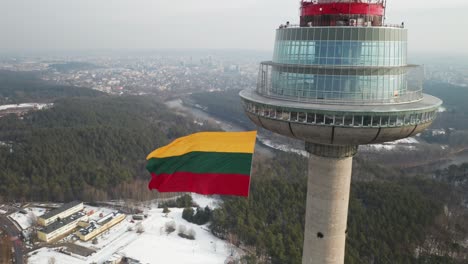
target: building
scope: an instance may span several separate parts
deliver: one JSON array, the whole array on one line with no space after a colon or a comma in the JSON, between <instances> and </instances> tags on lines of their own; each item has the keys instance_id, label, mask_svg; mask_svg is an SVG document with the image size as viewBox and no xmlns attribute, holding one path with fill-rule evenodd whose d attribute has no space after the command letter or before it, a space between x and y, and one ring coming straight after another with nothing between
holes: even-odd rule
<instances>
[{"instance_id":1,"label":"building","mask_svg":"<svg viewBox=\"0 0 468 264\"><path fill-rule=\"evenodd\" d=\"M403 23L396 25L387 25L384 20L386 0L316 0L301 2L300 26L293 26L288 22L277 29L273 60L261 63L256 90L243 90L240 94L246 114L257 125L274 132L305 141L306 149L309 153L308 189L303 254L302 264L313 264L344 263L345 241L351 176L352 158L357 152L359 145L391 141L416 135L428 127L433 121L442 102L437 98L424 94L422 90L423 71L419 66L407 64L407 46L408 34Z\"/></svg>"},{"instance_id":2,"label":"building","mask_svg":"<svg viewBox=\"0 0 468 264\"><path fill-rule=\"evenodd\" d=\"M144 215L138 214L136 214L132 216L132 219L135 220L140 220L138 221L144 220Z\"/></svg>"},{"instance_id":3,"label":"building","mask_svg":"<svg viewBox=\"0 0 468 264\"><path fill-rule=\"evenodd\" d=\"M52 210L45 214L39 217L38 222L39 225L43 226L47 226L52 223L53 223L58 219L66 218L67 217L84 209L84 207L83 202L78 201L74 201L69 203L65 204L59 208Z\"/></svg>"},{"instance_id":4,"label":"building","mask_svg":"<svg viewBox=\"0 0 468 264\"><path fill-rule=\"evenodd\" d=\"M71 215L67 217L58 219L54 222L48 225L41 230L40 229L37 233L39 239L45 242L50 242L58 238L63 236L77 228L79 221L86 221L88 217L85 213L81 212L76 213Z\"/></svg>"},{"instance_id":5,"label":"building","mask_svg":"<svg viewBox=\"0 0 468 264\"><path fill-rule=\"evenodd\" d=\"M109 259L104 262L104 264L117 264L122 263L122 259L125 258L121 255L116 253L112 255Z\"/></svg>"},{"instance_id":6,"label":"building","mask_svg":"<svg viewBox=\"0 0 468 264\"><path fill-rule=\"evenodd\" d=\"M84 241L88 241L92 239L103 232L109 229L113 226L119 223L125 219L126 215L118 212L114 212L107 215L98 221L96 222L85 223L80 230L75 233L80 239Z\"/></svg>"}]
</instances>

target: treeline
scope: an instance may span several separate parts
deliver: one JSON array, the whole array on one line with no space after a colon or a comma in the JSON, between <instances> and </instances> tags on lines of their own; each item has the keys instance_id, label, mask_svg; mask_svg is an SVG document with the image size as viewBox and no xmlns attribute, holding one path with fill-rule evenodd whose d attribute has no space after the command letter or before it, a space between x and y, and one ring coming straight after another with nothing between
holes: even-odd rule
<instances>
[{"instance_id":1,"label":"treeline","mask_svg":"<svg viewBox=\"0 0 468 264\"><path fill-rule=\"evenodd\" d=\"M437 217L443 213L443 200L450 196L450 188L443 184L417 178L411 179L398 178L391 180L381 180L373 182L357 182L353 183L351 192L346 253L346 263L456 263L452 259L421 254L419 258L415 258L416 247L423 245L425 240L430 234ZM303 239L306 190L305 160L294 155L281 154L268 162L256 160L251 185L251 195L248 199L240 198L227 198L221 207L213 211L211 228L213 233L242 247L255 256L256 262L251 259L251 263L301 263ZM445 242L450 243L450 238Z\"/></svg>"},{"instance_id":2,"label":"treeline","mask_svg":"<svg viewBox=\"0 0 468 264\"><path fill-rule=\"evenodd\" d=\"M137 188L145 187L143 182L149 181L149 174L145 171L146 157L148 153L158 147L168 143L175 138L196 132L197 127L184 117L175 114L155 99L144 97L114 97L103 96L95 98L67 98L56 101L53 108L28 114L22 120L13 115L0 119L0 160L0 196L5 200L63 201L78 199L87 201L100 200L111 198L133 198L126 195L139 196L139 192L149 192L146 188L142 190Z\"/></svg>"},{"instance_id":3,"label":"treeline","mask_svg":"<svg viewBox=\"0 0 468 264\"><path fill-rule=\"evenodd\" d=\"M47 102L66 97L88 97L103 96L104 94L95 90L70 86L52 84L39 79L38 74L29 72L15 72L0 70L0 105L5 104L32 102Z\"/></svg>"}]
</instances>

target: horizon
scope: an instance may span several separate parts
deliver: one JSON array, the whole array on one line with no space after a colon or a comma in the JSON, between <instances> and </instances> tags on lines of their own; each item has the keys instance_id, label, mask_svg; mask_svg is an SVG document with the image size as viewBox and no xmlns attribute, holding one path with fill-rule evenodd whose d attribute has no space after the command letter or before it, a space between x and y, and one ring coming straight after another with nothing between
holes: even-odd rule
<instances>
[{"instance_id":1,"label":"horizon","mask_svg":"<svg viewBox=\"0 0 468 264\"><path fill-rule=\"evenodd\" d=\"M175 3L169 0L136 2L127 0L107 1L98 2L87 0L78 2L67 0L46 0L39 2L31 2L23 0L0 3L0 33L3 37L0 47L1 53L57 52L72 51L105 50L198 49L273 51L275 29L280 24L290 20L294 25L299 19L297 1L261 0L254 3L244 0L238 2L206 0L202 3L184 0ZM468 9L468 3L461 0L452 0L448 2L418 0L409 2L402 0L392 0L388 2L386 23L404 23L409 30L409 54L418 52L443 54L468 55L468 38L457 29L468 25L462 18Z\"/></svg>"}]
</instances>

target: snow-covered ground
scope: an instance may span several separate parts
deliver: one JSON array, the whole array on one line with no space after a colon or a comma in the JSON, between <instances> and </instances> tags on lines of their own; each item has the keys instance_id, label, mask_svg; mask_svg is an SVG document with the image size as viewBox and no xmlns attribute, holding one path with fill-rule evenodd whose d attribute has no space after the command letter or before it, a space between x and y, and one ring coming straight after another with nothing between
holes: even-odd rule
<instances>
[{"instance_id":1,"label":"snow-covered ground","mask_svg":"<svg viewBox=\"0 0 468 264\"><path fill-rule=\"evenodd\" d=\"M281 144L273 141L259 134L258 133L257 138L262 144L263 144L271 148L279 150L286 152L293 153L306 157L308 157L308 153L304 150L292 148L289 145L285 144Z\"/></svg>"},{"instance_id":2,"label":"snow-covered ground","mask_svg":"<svg viewBox=\"0 0 468 264\"><path fill-rule=\"evenodd\" d=\"M221 201L221 199L217 196L209 196L192 193L191 195L194 202L200 206L198 207L204 208L207 206L212 209L218 208Z\"/></svg>"},{"instance_id":3,"label":"snow-covered ground","mask_svg":"<svg viewBox=\"0 0 468 264\"><path fill-rule=\"evenodd\" d=\"M0 146L11 146L11 144L9 143L0 141Z\"/></svg>"},{"instance_id":4,"label":"snow-covered ground","mask_svg":"<svg viewBox=\"0 0 468 264\"><path fill-rule=\"evenodd\" d=\"M49 104L31 103L25 103L21 104L16 104L4 105L0 105L0 111L14 108L35 108L39 110L41 110L47 107L50 107L54 104Z\"/></svg>"},{"instance_id":5,"label":"snow-covered ground","mask_svg":"<svg viewBox=\"0 0 468 264\"><path fill-rule=\"evenodd\" d=\"M23 209L26 213L26 214L18 212L17 212L10 215L8 216L17 223L23 230L29 228L33 222L36 218L42 215L46 212L46 210L42 208L29 207Z\"/></svg>"},{"instance_id":6,"label":"snow-covered ground","mask_svg":"<svg viewBox=\"0 0 468 264\"><path fill-rule=\"evenodd\" d=\"M390 142L379 144L366 145L360 146L360 149L362 149L366 151L383 151L402 150L407 150L412 151L417 149L416 145L420 144L420 143L416 138L412 137L408 138L406 138Z\"/></svg>"},{"instance_id":7,"label":"snow-covered ground","mask_svg":"<svg viewBox=\"0 0 468 264\"><path fill-rule=\"evenodd\" d=\"M144 263L187 263L207 264L211 263L215 264L224 263L224 261L229 255L229 250L224 241L218 239L211 234L206 226L199 226L189 223L182 219L182 213L183 209L172 209L167 218L160 216L163 210L159 209L154 211L156 214L151 215L147 221L152 224L145 224L145 232L121 251L123 255L139 260ZM170 234L166 234L164 227L166 223L174 220L178 229L180 225L184 225L188 230L193 229L196 234L196 240L189 240L179 237L176 231Z\"/></svg>"},{"instance_id":8,"label":"snow-covered ground","mask_svg":"<svg viewBox=\"0 0 468 264\"><path fill-rule=\"evenodd\" d=\"M431 129L432 135L432 136L445 135L446 133L445 129L433 129L432 131Z\"/></svg>"},{"instance_id":9,"label":"snow-covered ground","mask_svg":"<svg viewBox=\"0 0 468 264\"><path fill-rule=\"evenodd\" d=\"M367 151L390 151L398 149L411 150L416 150L416 145L420 143L416 138L412 137L410 138L406 138L394 141L381 144L365 145L360 146L360 149ZM258 140L268 147L286 152L298 154L305 157L308 157L308 153L305 150L292 148L286 144L280 144L272 141L264 137L258 136Z\"/></svg>"},{"instance_id":10,"label":"snow-covered ground","mask_svg":"<svg viewBox=\"0 0 468 264\"><path fill-rule=\"evenodd\" d=\"M102 263L118 255L135 259L145 263L198 264L222 263L230 256L231 248L225 241L219 239L212 235L207 226L199 226L188 222L181 218L183 209L175 208L170 208L171 212L166 215L162 213L162 209L154 205L145 212L149 216L142 221L133 222L130 216L98 237L97 245L90 242L76 242L76 244L98 251L89 257L73 256L63 254L54 249L42 248L31 253L28 263L35 264L49 263L50 258L54 258L56 263L70 264L79 263ZM194 201L201 206L217 207L219 202L218 198L192 194ZM188 230L193 229L195 233L195 240L189 240L178 236L179 226L183 226ZM97 215L114 210L109 208L96 208L87 206L85 210L93 210ZM168 235L165 229L167 222L174 222L176 230ZM137 233L139 223L145 231L141 234Z\"/></svg>"}]
</instances>

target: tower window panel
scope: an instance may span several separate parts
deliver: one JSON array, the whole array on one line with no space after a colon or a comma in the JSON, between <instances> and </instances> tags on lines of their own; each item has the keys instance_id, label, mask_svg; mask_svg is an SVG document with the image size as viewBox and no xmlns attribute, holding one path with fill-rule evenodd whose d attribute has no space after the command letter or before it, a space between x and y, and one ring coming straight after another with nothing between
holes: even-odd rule
<instances>
[{"instance_id":1,"label":"tower window panel","mask_svg":"<svg viewBox=\"0 0 468 264\"><path fill-rule=\"evenodd\" d=\"M282 115L282 110L278 109L276 111L276 118L281 119Z\"/></svg>"},{"instance_id":2,"label":"tower window panel","mask_svg":"<svg viewBox=\"0 0 468 264\"><path fill-rule=\"evenodd\" d=\"M363 126L370 126L372 123L372 116L363 116Z\"/></svg>"},{"instance_id":3,"label":"tower window panel","mask_svg":"<svg viewBox=\"0 0 468 264\"><path fill-rule=\"evenodd\" d=\"M422 119L422 113L420 113L416 115L416 122L417 124L421 123Z\"/></svg>"},{"instance_id":4,"label":"tower window panel","mask_svg":"<svg viewBox=\"0 0 468 264\"><path fill-rule=\"evenodd\" d=\"M353 126L353 116L351 115L346 115L344 118L344 125L347 126Z\"/></svg>"},{"instance_id":5,"label":"tower window panel","mask_svg":"<svg viewBox=\"0 0 468 264\"><path fill-rule=\"evenodd\" d=\"M372 121L372 126L377 127L381 126L380 125L381 117L379 116L373 116Z\"/></svg>"},{"instance_id":6,"label":"tower window panel","mask_svg":"<svg viewBox=\"0 0 468 264\"><path fill-rule=\"evenodd\" d=\"M412 125L416 124L417 116L417 114L411 114L410 119L410 124L412 124Z\"/></svg>"},{"instance_id":7,"label":"tower window panel","mask_svg":"<svg viewBox=\"0 0 468 264\"><path fill-rule=\"evenodd\" d=\"M340 126L342 126L344 123L344 116L340 115L336 115L335 118L335 125Z\"/></svg>"},{"instance_id":8,"label":"tower window panel","mask_svg":"<svg viewBox=\"0 0 468 264\"><path fill-rule=\"evenodd\" d=\"M325 124L329 125L333 125L334 123L334 116L330 115L325 115Z\"/></svg>"},{"instance_id":9,"label":"tower window panel","mask_svg":"<svg viewBox=\"0 0 468 264\"><path fill-rule=\"evenodd\" d=\"M298 113L296 112L291 112L290 122L291 121L297 121L298 119Z\"/></svg>"},{"instance_id":10,"label":"tower window panel","mask_svg":"<svg viewBox=\"0 0 468 264\"><path fill-rule=\"evenodd\" d=\"M319 124L324 124L325 118L323 114L316 114L316 123Z\"/></svg>"},{"instance_id":11,"label":"tower window panel","mask_svg":"<svg viewBox=\"0 0 468 264\"><path fill-rule=\"evenodd\" d=\"M274 118L276 118L276 111L274 109L270 108L269 109L269 117Z\"/></svg>"},{"instance_id":12,"label":"tower window panel","mask_svg":"<svg viewBox=\"0 0 468 264\"><path fill-rule=\"evenodd\" d=\"M364 122L364 116L353 116L353 122L354 126L359 127L363 126Z\"/></svg>"},{"instance_id":13,"label":"tower window panel","mask_svg":"<svg viewBox=\"0 0 468 264\"><path fill-rule=\"evenodd\" d=\"M405 124L404 122L405 120L405 116L403 115L399 116L397 116L396 126L397 124L397 126L401 126Z\"/></svg>"},{"instance_id":14,"label":"tower window panel","mask_svg":"<svg viewBox=\"0 0 468 264\"><path fill-rule=\"evenodd\" d=\"M252 112L256 114L258 113L258 109L256 105L255 104L252 108Z\"/></svg>"},{"instance_id":15,"label":"tower window panel","mask_svg":"<svg viewBox=\"0 0 468 264\"><path fill-rule=\"evenodd\" d=\"M427 120L427 114L429 113L426 112L424 113L422 113L421 120L421 122L426 122Z\"/></svg>"},{"instance_id":16,"label":"tower window panel","mask_svg":"<svg viewBox=\"0 0 468 264\"><path fill-rule=\"evenodd\" d=\"M389 125L389 116L381 116L381 119L380 126L384 126L385 127Z\"/></svg>"},{"instance_id":17,"label":"tower window panel","mask_svg":"<svg viewBox=\"0 0 468 264\"><path fill-rule=\"evenodd\" d=\"M397 116L390 116L389 123L388 125L391 126L395 126L397 122Z\"/></svg>"},{"instance_id":18,"label":"tower window panel","mask_svg":"<svg viewBox=\"0 0 468 264\"><path fill-rule=\"evenodd\" d=\"M313 113L307 113L307 123L315 123L315 114Z\"/></svg>"},{"instance_id":19,"label":"tower window panel","mask_svg":"<svg viewBox=\"0 0 468 264\"><path fill-rule=\"evenodd\" d=\"M411 118L410 114L405 114L403 117L403 121L404 125L409 125L411 120L410 118Z\"/></svg>"},{"instance_id":20,"label":"tower window panel","mask_svg":"<svg viewBox=\"0 0 468 264\"><path fill-rule=\"evenodd\" d=\"M298 115L298 122L306 122L306 113L302 112L301 111Z\"/></svg>"},{"instance_id":21,"label":"tower window panel","mask_svg":"<svg viewBox=\"0 0 468 264\"><path fill-rule=\"evenodd\" d=\"M290 118L290 112L286 111L282 111L281 115L279 115L280 119L285 120L289 120Z\"/></svg>"}]
</instances>

